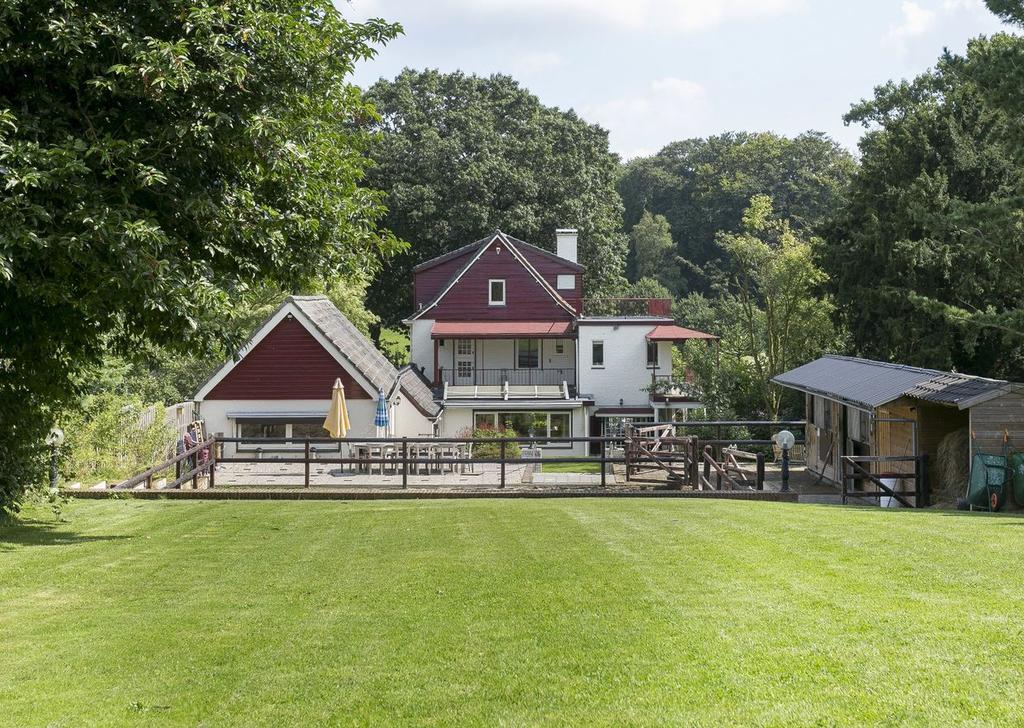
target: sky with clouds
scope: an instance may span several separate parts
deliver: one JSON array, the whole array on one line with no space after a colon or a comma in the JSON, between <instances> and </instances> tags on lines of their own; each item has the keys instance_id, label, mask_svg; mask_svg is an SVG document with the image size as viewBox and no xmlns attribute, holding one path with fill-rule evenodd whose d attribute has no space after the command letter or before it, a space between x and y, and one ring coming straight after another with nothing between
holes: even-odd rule
<instances>
[{"instance_id":1,"label":"sky with clouds","mask_svg":"<svg viewBox=\"0 0 1024 728\"><path fill-rule=\"evenodd\" d=\"M405 67L459 70L485 75L498 72L511 74L549 106L575 109L581 116L609 130L612 149L626 158L653 153L670 141L731 130L770 131L792 135L808 129L822 130L853 150L862 130L842 124L842 114L886 80L912 77L933 64L944 48L962 52L970 38L1007 29L976 0L335 0L345 16L355 20L376 16L402 23L406 33L357 69L356 82L365 87L381 77L393 77Z\"/></svg>"}]
</instances>

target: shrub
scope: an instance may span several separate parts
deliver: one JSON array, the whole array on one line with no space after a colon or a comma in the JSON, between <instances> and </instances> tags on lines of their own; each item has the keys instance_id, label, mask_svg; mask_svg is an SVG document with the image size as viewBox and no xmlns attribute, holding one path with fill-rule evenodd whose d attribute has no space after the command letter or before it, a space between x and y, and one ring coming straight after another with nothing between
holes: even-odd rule
<instances>
[{"instance_id":1,"label":"shrub","mask_svg":"<svg viewBox=\"0 0 1024 728\"><path fill-rule=\"evenodd\" d=\"M498 440L505 438L515 438L520 436L514 430L503 428L496 428L489 426L483 426L472 430L466 428L460 433L460 437L471 437L484 440L491 440L495 442L478 442L474 444L472 454L474 458L496 459L501 457L501 447ZM505 454L507 459L519 459L521 455L521 447L519 442L508 442L506 446Z\"/></svg>"},{"instance_id":2,"label":"shrub","mask_svg":"<svg viewBox=\"0 0 1024 728\"><path fill-rule=\"evenodd\" d=\"M148 407L138 400L108 392L87 396L79 409L64 418L63 427L67 438L63 448L64 470L68 478L85 482L103 480L113 481L123 479L148 468L164 459L174 446L175 431L166 423L163 406L159 404Z\"/></svg>"}]
</instances>

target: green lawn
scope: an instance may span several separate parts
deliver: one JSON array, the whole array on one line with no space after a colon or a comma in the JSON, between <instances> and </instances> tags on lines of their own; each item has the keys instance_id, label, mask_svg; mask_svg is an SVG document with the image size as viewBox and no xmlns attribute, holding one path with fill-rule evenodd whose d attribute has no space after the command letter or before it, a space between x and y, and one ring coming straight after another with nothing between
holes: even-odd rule
<instances>
[{"instance_id":1,"label":"green lawn","mask_svg":"<svg viewBox=\"0 0 1024 728\"><path fill-rule=\"evenodd\" d=\"M542 461L541 472L548 473L571 473L600 474L600 463L547 463Z\"/></svg>"},{"instance_id":2,"label":"green lawn","mask_svg":"<svg viewBox=\"0 0 1024 728\"><path fill-rule=\"evenodd\" d=\"M80 501L67 508L68 524L37 522L0 531L0 723L13 726L146 725L476 724L685 725L1021 724L1024 720L1024 590L1020 575L1024 520L1008 517L718 501L571 499L483 501L259 502Z\"/></svg>"}]
</instances>

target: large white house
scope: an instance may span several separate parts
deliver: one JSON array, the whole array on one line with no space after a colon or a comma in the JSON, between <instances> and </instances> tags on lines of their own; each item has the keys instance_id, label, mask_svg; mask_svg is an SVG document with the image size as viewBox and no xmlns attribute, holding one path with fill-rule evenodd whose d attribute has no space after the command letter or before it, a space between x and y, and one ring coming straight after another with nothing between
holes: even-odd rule
<instances>
[{"instance_id":1,"label":"large white house","mask_svg":"<svg viewBox=\"0 0 1024 728\"><path fill-rule=\"evenodd\" d=\"M292 296L256 330L236 358L219 368L194 396L209 433L235 437L321 437L335 379L345 383L353 437L373 436L376 399L383 391L391 411L389 436L469 437L477 427L509 428L521 437L558 438L619 434L626 422L665 421L705 405L672 378L672 346L687 340L715 341L717 337L675 325L669 299L583 299L584 268L576 262L576 230L558 230L556 254L499 232L415 267L413 287L416 310L408 319L411 365L398 370L323 296ZM540 448L543 455L587 455L587 443L550 443Z\"/></svg>"},{"instance_id":2,"label":"large white house","mask_svg":"<svg viewBox=\"0 0 1024 728\"><path fill-rule=\"evenodd\" d=\"M624 423L673 419L677 410L704 408L699 400L672 386L672 344L689 340L716 341L712 335L677 326L671 316L671 299L624 299L586 300L582 296L584 269L577 261L577 231L566 229L556 231L556 254L499 232L415 267L413 293L416 310L406 321L410 331L412 365L433 385L436 399L443 408L438 433L449 437L468 433L477 426L508 426L523 437L586 437L619 432ZM551 444L543 452L584 454L586 445Z\"/></svg>"}]
</instances>

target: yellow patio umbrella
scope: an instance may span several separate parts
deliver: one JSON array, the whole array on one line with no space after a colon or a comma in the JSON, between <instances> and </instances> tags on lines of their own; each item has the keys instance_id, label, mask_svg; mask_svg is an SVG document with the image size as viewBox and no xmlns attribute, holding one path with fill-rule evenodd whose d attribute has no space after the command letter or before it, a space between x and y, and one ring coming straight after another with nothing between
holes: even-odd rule
<instances>
[{"instance_id":1,"label":"yellow patio umbrella","mask_svg":"<svg viewBox=\"0 0 1024 728\"><path fill-rule=\"evenodd\" d=\"M331 405L323 426L328 432L332 438L345 438L351 427L346 402L344 386L339 377L333 387Z\"/></svg>"}]
</instances>

